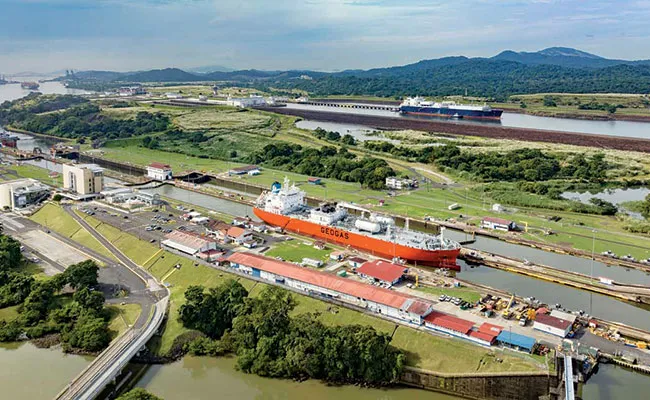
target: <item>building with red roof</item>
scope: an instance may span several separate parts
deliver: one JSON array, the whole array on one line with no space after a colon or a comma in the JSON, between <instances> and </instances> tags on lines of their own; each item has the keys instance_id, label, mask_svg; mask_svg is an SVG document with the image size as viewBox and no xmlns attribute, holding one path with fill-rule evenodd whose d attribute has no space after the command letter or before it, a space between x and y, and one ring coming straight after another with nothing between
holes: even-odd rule
<instances>
[{"instance_id":1,"label":"building with red roof","mask_svg":"<svg viewBox=\"0 0 650 400\"><path fill-rule=\"evenodd\" d=\"M388 285L393 285L399 282L404 274L407 270L404 266L395 264L382 260L367 261L357 269L357 272L361 277L368 278L376 282Z\"/></svg>"},{"instance_id":2,"label":"building with red roof","mask_svg":"<svg viewBox=\"0 0 650 400\"><path fill-rule=\"evenodd\" d=\"M444 332L453 335L453 336L466 337L474 326L473 322L450 315L435 311L433 311L424 318L425 327L438 331Z\"/></svg>"},{"instance_id":3,"label":"building with red roof","mask_svg":"<svg viewBox=\"0 0 650 400\"><path fill-rule=\"evenodd\" d=\"M147 171L147 177L155 180L162 181L168 180L172 179L172 170L170 165L158 162L153 162L146 167Z\"/></svg>"},{"instance_id":4,"label":"building with red roof","mask_svg":"<svg viewBox=\"0 0 650 400\"><path fill-rule=\"evenodd\" d=\"M491 346L496 340L498 336L502 331L503 327L496 325L488 323L482 323L477 329L473 329L469 334L469 340L479 344L487 346Z\"/></svg>"},{"instance_id":5,"label":"building with red roof","mask_svg":"<svg viewBox=\"0 0 650 400\"><path fill-rule=\"evenodd\" d=\"M231 255L227 258L232 268L255 277L279 284L283 284L295 290L301 291L308 295L339 300L370 311L403 321L421 325L424 318L432 311L431 304L405 294L310 269L256 254L239 252Z\"/></svg>"},{"instance_id":6,"label":"building with red roof","mask_svg":"<svg viewBox=\"0 0 650 400\"><path fill-rule=\"evenodd\" d=\"M551 315L538 313L535 318L533 328L547 333L561 337L566 337L570 331L572 327L572 321L555 317Z\"/></svg>"}]
</instances>

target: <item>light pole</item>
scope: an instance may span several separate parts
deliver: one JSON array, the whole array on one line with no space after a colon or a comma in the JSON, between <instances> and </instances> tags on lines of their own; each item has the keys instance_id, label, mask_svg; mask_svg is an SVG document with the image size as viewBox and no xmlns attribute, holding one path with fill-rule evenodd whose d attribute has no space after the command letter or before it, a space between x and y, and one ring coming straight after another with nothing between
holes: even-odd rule
<instances>
[{"instance_id":1,"label":"light pole","mask_svg":"<svg viewBox=\"0 0 650 400\"><path fill-rule=\"evenodd\" d=\"M595 235L596 231L594 228L592 231L592 245L591 266L590 278L593 282L593 270L594 266L595 246ZM592 302L593 294L590 290L590 293L589 314L592 315Z\"/></svg>"}]
</instances>

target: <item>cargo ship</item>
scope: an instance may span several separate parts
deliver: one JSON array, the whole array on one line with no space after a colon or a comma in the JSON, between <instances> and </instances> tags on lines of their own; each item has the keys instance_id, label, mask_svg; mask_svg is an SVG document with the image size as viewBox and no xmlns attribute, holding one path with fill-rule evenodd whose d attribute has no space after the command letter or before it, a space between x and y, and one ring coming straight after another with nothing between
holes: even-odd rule
<instances>
[{"instance_id":1,"label":"cargo ship","mask_svg":"<svg viewBox=\"0 0 650 400\"><path fill-rule=\"evenodd\" d=\"M503 110L499 109L493 109L488 105L466 105L458 104L452 101L440 102L435 102L427 101L421 97L409 97L400 104L399 112L403 114L421 115L446 118L465 119L500 120Z\"/></svg>"},{"instance_id":2,"label":"cargo ship","mask_svg":"<svg viewBox=\"0 0 650 400\"><path fill-rule=\"evenodd\" d=\"M407 221L404 228L396 226L394 219L388 216L380 215L350 204L324 203L317 207L309 207L305 201L305 193L285 178L284 184L274 183L271 190L263 192L259 197L253 209L255 215L267 224L278 227L283 230L354 248L380 257L422 265L459 270L456 259L460 251L460 244L443 236L409 230ZM360 212L360 216L352 215L348 212L349 208Z\"/></svg>"},{"instance_id":3,"label":"cargo ship","mask_svg":"<svg viewBox=\"0 0 650 400\"><path fill-rule=\"evenodd\" d=\"M0 129L0 147L5 147L16 148L17 146L17 141L20 139L16 136L11 134Z\"/></svg>"},{"instance_id":4,"label":"cargo ship","mask_svg":"<svg viewBox=\"0 0 650 400\"><path fill-rule=\"evenodd\" d=\"M36 82L23 82L21 83L21 87L22 89L33 90L37 90L40 86L40 84Z\"/></svg>"}]
</instances>

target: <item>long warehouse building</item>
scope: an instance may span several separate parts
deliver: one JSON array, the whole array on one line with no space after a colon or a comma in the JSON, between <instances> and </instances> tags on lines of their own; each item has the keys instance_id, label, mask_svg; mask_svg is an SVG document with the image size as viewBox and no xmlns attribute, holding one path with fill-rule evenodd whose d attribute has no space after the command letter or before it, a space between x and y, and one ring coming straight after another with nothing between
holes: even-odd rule
<instances>
[{"instance_id":1,"label":"long warehouse building","mask_svg":"<svg viewBox=\"0 0 650 400\"><path fill-rule=\"evenodd\" d=\"M326 298L334 299L403 321L419 325L424 322L424 318L432 312L431 304L401 293L321 272L309 269L255 254L239 252L231 255L227 258L231 267L244 273L276 283L283 284L295 289Z\"/></svg>"}]
</instances>

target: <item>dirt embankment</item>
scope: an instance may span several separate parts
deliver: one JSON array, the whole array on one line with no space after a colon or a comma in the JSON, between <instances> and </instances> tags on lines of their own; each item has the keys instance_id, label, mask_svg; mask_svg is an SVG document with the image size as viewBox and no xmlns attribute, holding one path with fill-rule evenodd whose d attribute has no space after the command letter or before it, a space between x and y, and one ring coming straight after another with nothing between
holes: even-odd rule
<instances>
[{"instance_id":1,"label":"dirt embankment","mask_svg":"<svg viewBox=\"0 0 650 400\"><path fill-rule=\"evenodd\" d=\"M532 129L497 126L449 123L450 122L412 119L393 117L382 117L367 115L317 111L286 108L263 108L263 110L282 114L298 116L307 119L328 122L334 122L364 125L380 129L409 129L429 132L503 139L566 144L573 145L650 153L650 139L631 138L603 135Z\"/></svg>"}]
</instances>

